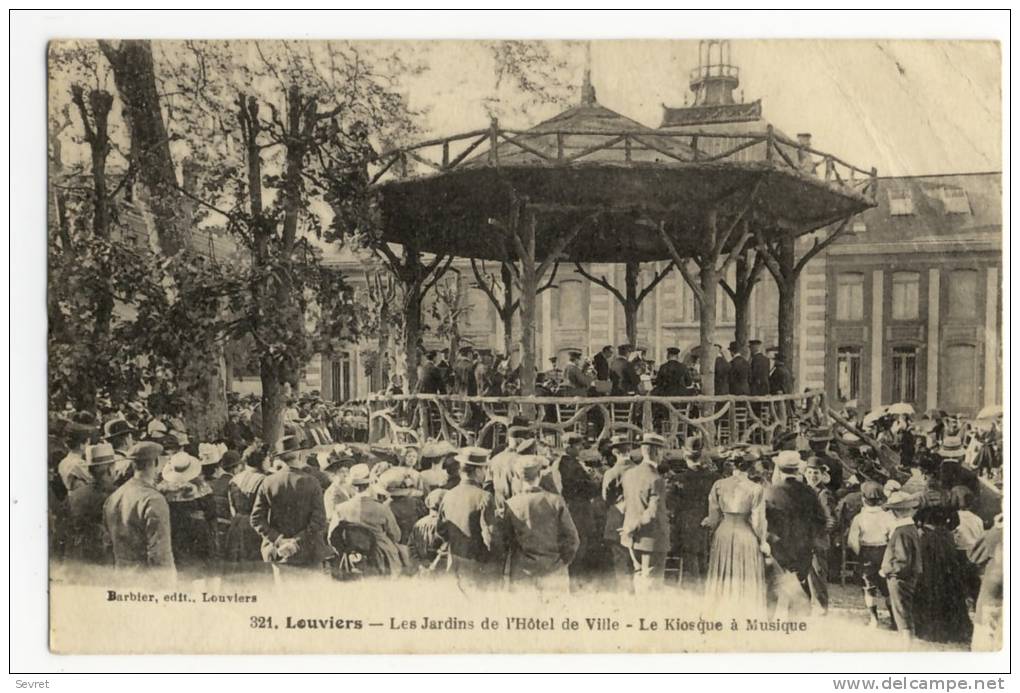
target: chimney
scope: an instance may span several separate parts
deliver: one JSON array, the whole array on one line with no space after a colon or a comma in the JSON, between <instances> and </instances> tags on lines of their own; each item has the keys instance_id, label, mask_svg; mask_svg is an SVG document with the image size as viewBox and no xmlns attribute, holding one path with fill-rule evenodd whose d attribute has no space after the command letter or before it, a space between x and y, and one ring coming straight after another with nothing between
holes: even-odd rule
<instances>
[{"instance_id":1,"label":"chimney","mask_svg":"<svg viewBox=\"0 0 1020 693\"><path fill-rule=\"evenodd\" d=\"M797 141L800 146L797 153L799 167L810 171L814 169L814 163L810 154L804 148L811 148L812 137L810 133L797 133Z\"/></svg>"}]
</instances>

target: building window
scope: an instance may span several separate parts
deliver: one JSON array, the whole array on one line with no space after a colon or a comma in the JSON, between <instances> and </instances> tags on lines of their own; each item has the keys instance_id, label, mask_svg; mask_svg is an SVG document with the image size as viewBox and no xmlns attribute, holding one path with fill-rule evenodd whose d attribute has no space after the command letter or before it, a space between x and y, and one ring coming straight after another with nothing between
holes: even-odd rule
<instances>
[{"instance_id":1,"label":"building window","mask_svg":"<svg viewBox=\"0 0 1020 693\"><path fill-rule=\"evenodd\" d=\"M960 188L947 186L940 189L940 196L944 205L944 211L946 215L955 214L970 214L971 210L968 197L966 191Z\"/></svg>"},{"instance_id":2,"label":"building window","mask_svg":"<svg viewBox=\"0 0 1020 693\"><path fill-rule=\"evenodd\" d=\"M836 313L838 321L858 321L863 319L864 289L864 276L860 273L841 273L837 279L837 302Z\"/></svg>"},{"instance_id":3,"label":"building window","mask_svg":"<svg viewBox=\"0 0 1020 693\"><path fill-rule=\"evenodd\" d=\"M837 354L837 396L840 401L848 401L858 399L860 395L861 348L854 346L838 347Z\"/></svg>"},{"instance_id":4,"label":"building window","mask_svg":"<svg viewBox=\"0 0 1020 693\"><path fill-rule=\"evenodd\" d=\"M867 226L865 222L860 220L855 220L851 226L851 234L862 234L867 232Z\"/></svg>"},{"instance_id":5,"label":"building window","mask_svg":"<svg viewBox=\"0 0 1020 693\"><path fill-rule=\"evenodd\" d=\"M331 364L331 381L333 402L345 402L351 399L354 395L353 388L353 375L351 357L350 352L343 352L333 357Z\"/></svg>"},{"instance_id":6,"label":"building window","mask_svg":"<svg viewBox=\"0 0 1020 693\"><path fill-rule=\"evenodd\" d=\"M892 402L906 402L910 403L916 401L917 389L917 349L913 347L894 347L892 361Z\"/></svg>"},{"instance_id":7,"label":"building window","mask_svg":"<svg viewBox=\"0 0 1020 693\"><path fill-rule=\"evenodd\" d=\"M897 320L914 320L918 318L919 304L919 288L920 274L915 272L895 272L892 278L892 319Z\"/></svg>"},{"instance_id":8,"label":"building window","mask_svg":"<svg viewBox=\"0 0 1020 693\"><path fill-rule=\"evenodd\" d=\"M947 313L950 318L975 320L978 316L977 294L978 280L978 271L971 269L960 269L951 271L947 285L948 291L948 308Z\"/></svg>"},{"instance_id":9,"label":"building window","mask_svg":"<svg viewBox=\"0 0 1020 693\"><path fill-rule=\"evenodd\" d=\"M559 325L569 327L580 327L584 326L583 313L583 286L580 281L570 280L561 282L558 288L559 308Z\"/></svg>"},{"instance_id":10,"label":"building window","mask_svg":"<svg viewBox=\"0 0 1020 693\"><path fill-rule=\"evenodd\" d=\"M909 190L890 190L888 194L889 200L890 214L893 216L906 216L913 215L914 209L912 197Z\"/></svg>"}]
</instances>

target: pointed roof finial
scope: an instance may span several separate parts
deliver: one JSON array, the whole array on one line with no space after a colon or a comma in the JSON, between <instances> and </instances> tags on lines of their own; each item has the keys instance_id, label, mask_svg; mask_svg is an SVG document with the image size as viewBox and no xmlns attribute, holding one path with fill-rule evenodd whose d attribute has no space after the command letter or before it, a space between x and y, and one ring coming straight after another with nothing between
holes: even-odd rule
<instances>
[{"instance_id":1,"label":"pointed roof finial","mask_svg":"<svg viewBox=\"0 0 1020 693\"><path fill-rule=\"evenodd\" d=\"M585 63L583 80L581 94L581 104L589 106L594 104L596 100L595 90L591 82L591 41L585 43Z\"/></svg>"}]
</instances>

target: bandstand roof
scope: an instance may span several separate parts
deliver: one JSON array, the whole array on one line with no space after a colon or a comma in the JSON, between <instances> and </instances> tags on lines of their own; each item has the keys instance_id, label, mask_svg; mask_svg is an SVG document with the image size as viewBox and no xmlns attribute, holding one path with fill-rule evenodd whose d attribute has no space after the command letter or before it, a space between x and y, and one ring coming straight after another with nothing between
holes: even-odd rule
<instances>
[{"instance_id":1,"label":"bandstand roof","mask_svg":"<svg viewBox=\"0 0 1020 693\"><path fill-rule=\"evenodd\" d=\"M590 86L586 84L581 103L527 130L504 129L494 120L489 128L432 141L382 154L374 179L378 184L385 242L415 245L420 251L496 260L515 257L510 244L488 220L507 218L511 207L511 190L537 214L536 257L544 258L561 234L581 223L587 225L565 249L566 260L585 262L653 261L670 259L656 228L660 220L669 224L680 253L700 251L706 210L717 205L721 224L739 213L753 188L758 191L752 219L767 234L804 234L873 206L869 188L872 174L833 158L824 178L801 169L790 152L799 145L772 131L673 132L651 129L598 103ZM740 153L755 146L770 154L749 160Z\"/></svg>"}]
</instances>

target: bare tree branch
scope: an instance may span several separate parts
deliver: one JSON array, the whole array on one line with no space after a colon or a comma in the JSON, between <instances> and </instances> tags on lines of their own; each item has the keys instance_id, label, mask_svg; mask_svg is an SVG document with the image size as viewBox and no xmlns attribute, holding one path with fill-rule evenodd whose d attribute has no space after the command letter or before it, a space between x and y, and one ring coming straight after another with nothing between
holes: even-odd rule
<instances>
[{"instance_id":1,"label":"bare tree branch","mask_svg":"<svg viewBox=\"0 0 1020 693\"><path fill-rule=\"evenodd\" d=\"M846 217L834 231L822 241L816 238L813 245L796 264L794 270L794 275L797 276L808 262L837 239L844 231L848 225L853 215Z\"/></svg>"},{"instance_id":2,"label":"bare tree branch","mask_svg":"<svg viewBox=\"0 0 1020 693\"><path fill-rule=\"evenodd\" d=\"M665 230L665 222L660 222L658 226L659 235L673 260L674 264L680 272L686 282L700 302L704 299L704 294L700 285L690 272L686 265L686 260L679 253L674 243Z\"/></svg>"},{"instance_id":3,"label":"bare tree branch","mask_svg":"<svg viewBox=\"0 0 1020 693\"><path fill-rule=\"evenodd\" d=\"M599 286L611 292L619 303L625 303L625 299L622 293L607 280L605 276L597 277L591 274L579 263L575 263L575 272L579 274L590 282Z\"/></svg>"},{"instance_id":4,"label":"bare tree branch","mask_svg":"<svg viewBox=\"0 0 1020 693\"><path fill-rule=\"evenodd\" d=\"M671 261L663 270L657 272L650 283L640 291L637 297L637 303L640 304L645 299L647 295L653 291L658 284L672 271L674 265Z\"/></svg>"}]
</instances>

